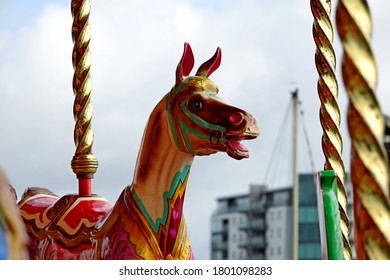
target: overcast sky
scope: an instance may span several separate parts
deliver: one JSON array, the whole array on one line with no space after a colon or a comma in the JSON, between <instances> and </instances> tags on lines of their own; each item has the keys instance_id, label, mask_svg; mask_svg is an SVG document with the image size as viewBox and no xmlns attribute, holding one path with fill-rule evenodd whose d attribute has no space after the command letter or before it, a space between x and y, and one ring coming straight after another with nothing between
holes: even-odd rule
<instances>
[{"instance_id":1,"label":"overcast sky","mask_svg":"<svg viewBox=\"0 0 390 280\"><path fill-rule=\"evenodd\" d=\"M310 8L310 1L267 1L263 0L243 1L181 1L169 0L161 1L97 0L92 2L90 22L92 30L91 54L93 59L92 70L93 91L92 102L95 111L92 125L95 136L93 151L100 164L94 180L93 192L104 196L113 204L123 188L132 181L136 157L147 118L155 105L172 86L175 80L175 70L182 53L184 41L191 44L195 57L195 68L212 56L218 46L223 50L221 67L210 77L220 88L220 95L230 103L251 112L259 123L261 135L258 139L244 143L251 151L251 158L236 162L224 153L195 159L186 192L185 213L196 259L210 258L210 219L218 197L247 193L251 183L263 183L285 112L291 100L291 91L298 87L306 128L308 132L316 171L323 169L324 156L321 147L321 128L318 115L320 104L316 87L318 75L314 65L315 45L312 36L313 17ZM11 1L0 0L0 164L6 171L19 195L29 186L39 186L49 188L59 195L77 192L77 181L70 167L75 148L73 141L74 120L72 113L73 100L72 81L73 71L71 59L72 50L70 1L60 0ZM388 35L390 23L390 1L370 1L374 20L373 44L379 71L377 94L384 112L390 112L390 39ZM291 148L291 123L287 122L283 131L283 141L279 142L287 151L279 160L285 168L271 168L269 184L274 188L291 185ZM347 100L337 64L337 70L340 92L345 166L349 170L349 137L345 124ZM299 172L311 172L308 150L300 124ZM335 32L335 46L338 62L342 62L338 36Z\"/></svg>"}]
</instances>

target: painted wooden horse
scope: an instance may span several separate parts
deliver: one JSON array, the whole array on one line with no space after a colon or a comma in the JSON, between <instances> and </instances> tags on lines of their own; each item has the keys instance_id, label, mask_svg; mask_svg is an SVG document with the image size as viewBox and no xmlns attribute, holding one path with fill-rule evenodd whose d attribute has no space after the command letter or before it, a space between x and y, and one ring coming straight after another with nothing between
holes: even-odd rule
<instances>
[{"instance_id":1,"label":"painted wooden horse","mask_svg":"<svg viewBox=\"0 0 390 280\"><path fill-rule=\"evenodd\" d=\"M190 45L186 43L183 54L176 71L176 83L172 89L157 105L151 114L145 130L136 165L133 183L124 189L113 207L103 198L95 195L86 197L75 195L69 195L59 198L46 189L31 188L26 191L19 205L30 239L29 250L31 259L194 259L182 212L186 188L194 156L209 155L218 152L225 152L234 159L241 159L249 157L249 150L241 144L241 140L254 139L260 134L254 118L245 111L228 105L218 97L218 87L207 77L220 66L222 51L218 48L214 56L201 65L195 76L189 76L194 64L194 58Z\"/></svg>"}]
</instances>

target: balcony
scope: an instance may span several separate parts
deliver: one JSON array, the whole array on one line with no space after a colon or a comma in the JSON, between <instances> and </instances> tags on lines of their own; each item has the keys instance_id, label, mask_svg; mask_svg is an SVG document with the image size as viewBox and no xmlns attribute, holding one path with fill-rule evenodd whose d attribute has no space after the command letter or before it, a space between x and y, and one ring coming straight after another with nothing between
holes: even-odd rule
<instances>
[{"instance_id":1,"label":"balcony","mask_svg":"<svg viewBox=\"0 0 390 280\"><path fill-rule=\"evenodd\" d=\"M251 208L250 206L252 212L257 213L261 213L265 212L265 205L264 201L256 201L251 204Z\"/></svg>"},{"instance_id":2,"label":"balcony","mask_svg":"<svg viewBox=\"0 0 390 280\"><path fill-rule=\"evenodd\" d=\"M257 248L259 247L263 247L265 246L265 242L264 237L260 236L261 237L255 237L251 239L251 244L252 246Z\"/></svg>"},{"instance_id":3,"label":"balcony","mask_svg":"<svg viewBox=\"0 0 390 280\"><path fill-rule=\"evenodd\" d=\"M249 212L249 205L231 205L233 206L224 207L220 207L213 212L214 215L232 213L242 212L246 213Z\"/></svg>"},{"instance_id":4,"label":"balcony","mask_svg":"<svg viewBox=\"0 0 390 280\"><path fill-rule=\"evenodd\" d=\"M253 219L255 220L248 221L244 221L240 222L239 227L240 230L250 230L248 229L256 230L260 231L265 229L265 224L264 219Z\"/></svg>"},{"instance_id":5,"label":"balcony","mask_svg":"<svg viewBox=\"0 0 390 280\"><path fill-rule=\"evenodd\" d=\"M238 243L239 246L242 247L250 247L259 248L263 248L265 245L264 237L260 236L256 236L258 237L249 238L244 240L240 240Z\"/></svg>"},{"instance_id":6,"label":"balcony","mask_svg":"<svg viewBox=\"0 0 390 280\"><path fill-rule=\"evenodd\" d=\"M217 234L226 233L227 235L228 231L228 225L224 225L226 224L222 225L212 226L211 232L213 233L211 234Z\"/></svg>"},{"instance_id":7,"label":"balcony","mask_svg":"<svg viewBox=\"0 0 390 280\"><path fill-rule=\"evenodd\" d=\"M252 229L257 230L264 230L265 228L265 224L264 219L254 219L256 220L252 220L251 225Z\"/></svg>"},{"instance_id":8,"label":"balcony","mask_svg":"<svg viewBox=\"0 0 390 280\"><path fill-rule=\"evenodd\" d=\"M265 260L265 254L258 253L260 254L253 254L249 256L247 256L247 259L250 260Z\"/></svg>"},{"instance_id":9,"label":"balcony","mask_svg":"<svg viewBox=\"0 0 390 280\"><path fill-rule=\"evenodd\" d=\"M212 244L212 251L225 250L229 249L228 248L228 242L226 241L217 242L219 241L213 241Z\"/></svg>"},{"instance_id":10,"label":"balcony","mask_svg":"<svg viewBox=\"0 0 390 280\"><path fill-rule=\"evenodd\" d=\"M239 228L239 230L249 230L251 225L250 225L249 221L240 221Z\"/></svg>"}]
</instances>

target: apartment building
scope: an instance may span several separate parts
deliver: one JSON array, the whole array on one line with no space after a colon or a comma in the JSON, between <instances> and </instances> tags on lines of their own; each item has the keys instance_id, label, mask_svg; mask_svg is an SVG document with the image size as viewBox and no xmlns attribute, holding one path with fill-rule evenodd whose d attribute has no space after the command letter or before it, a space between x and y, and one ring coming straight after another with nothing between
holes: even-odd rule
<instances>
[{"instance_id":1,"label":"apartment building","mask_svg":"<svg viewBox=\"0 0 390 280\"><path fill-rule=\"evenodd\" d=\"M211 259L282 259L292 259L292 186L288 187L269 190L265 185L251 185L248 193L240 195L217 198L217 207L211 218ZM317 178L312 174L299 174L299 236L298 255L299 259L321 259L321 247L315 182ZM351 184L347 175L345 185L347 190L349 204L348 213L352 230L353 229ZM351 229L350 244L353 249L353 234Z\"/></svg>"}]
</instances>

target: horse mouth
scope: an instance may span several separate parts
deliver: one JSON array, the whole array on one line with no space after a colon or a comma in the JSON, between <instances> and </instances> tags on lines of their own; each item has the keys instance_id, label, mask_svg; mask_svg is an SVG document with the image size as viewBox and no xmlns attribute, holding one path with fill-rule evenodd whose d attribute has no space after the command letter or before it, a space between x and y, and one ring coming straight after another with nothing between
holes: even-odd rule
<instances>
[{"instance_id":1,"label":"horse mouth","mask_svg":"<svg viewBox=\"0 0 390 280\"><path fill-rule=\"evenodd\" d=\"M249 149L241 143L241 141L255 139L259 134L258 130L252 131L249 129L246 131L242 134L243 135L237 136L228 137L226 143L225 143L227 150L227 154L231 157L235 159L240 160L245 158L249 158Z\"/></svg>"}]
</instances>

